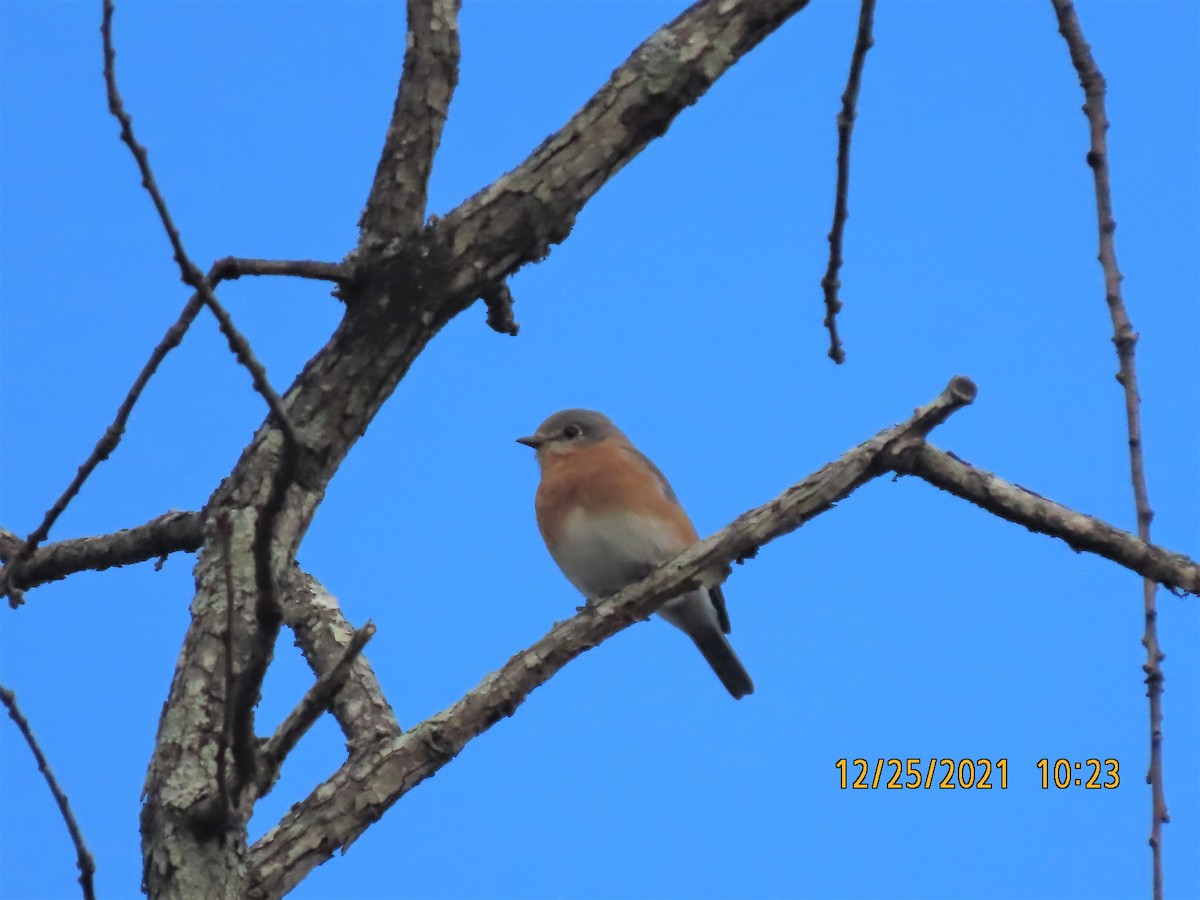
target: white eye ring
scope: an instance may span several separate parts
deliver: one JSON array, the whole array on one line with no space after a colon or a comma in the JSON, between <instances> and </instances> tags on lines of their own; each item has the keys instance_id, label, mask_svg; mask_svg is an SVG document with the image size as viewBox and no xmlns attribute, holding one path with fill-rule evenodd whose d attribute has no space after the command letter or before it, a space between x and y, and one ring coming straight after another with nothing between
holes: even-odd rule
<instances>
[{"instance_id":1,"label":"white eye ring","mask_svg":"<svg viewBox=\"0 0 1200 900\"><path fill-rule=\"evenodd\" d=\"M578 425L570 424L563 428L563 437L568 440L573 440L581 436L582 430Z\"/></svg>"}]
</instances>

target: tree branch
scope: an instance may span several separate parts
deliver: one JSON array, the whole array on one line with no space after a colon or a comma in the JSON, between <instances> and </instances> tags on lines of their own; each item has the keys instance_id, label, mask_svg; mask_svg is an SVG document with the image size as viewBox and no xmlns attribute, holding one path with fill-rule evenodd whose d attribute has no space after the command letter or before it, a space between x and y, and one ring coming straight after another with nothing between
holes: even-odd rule
<instances>
[{"instance_id":1,"label":"tree branch","mask_svg":"<svg viewBox=\"0 0 1200 900\"><path fill-rule=\"evenodd\" d=\"M354 632L334 667L321 675L297 705L260 749L257 777L257 794L262 796L269 792L276 782L283 762L302 737L330 706L333 700L346 684L354 663L377 630L369 620L363 627Z\"/></svg>"},{"instance_id":2,"label":"tree branch","mask_svg":"<svg viewBox=\"0 0 1200 900\"><path fill-rule=\"evenodd\" d=\"M352 446L427 343L451 319L519 264L518 255L544 255L544 234L560 230L621 164L663 131L677 112L693 101L742 54L806 0L705 0L647 42L618 73L620 83L589 103L585 118L599 123L594 129L576 128L566 145L543 145L520 170L527 182L514 181L511 173L461 207L450 228L432 224L409 240L376 245L365 232L354 261L355 283L347 293L347 311L328 343L310 360L286 394L287 413L308 442L303 472L286 489L272 543L272 573L285 574L328 484ZM213 891L242 891L240 856L232 851L245 837L245 822L235 821L218 842L194 814L207 808L217 778L210 750L219 738L224 700L218 656L210 652L226 632L223 560L206 544L197 561L192 617L160 724L147 784L142 826L147 888L153 894L184 897L192 886L203 884ZM206 506L207 519L233 514L234 589L237 619L235 669L247 688L269 650L269 631L256 614L256 567L245 550L253 541L252 529L280 463L280 433L270 416ZM530 197L558 218L510 233L511 215L527 209ZM620 131L616 147L607 142Z\"/></svg>"},{"instance_id":3,"label":"tree branch","mask_svg":"<svg viewBox=\"0 0 1200 900\"><path fill-rule=\"evenodd\" d=\"M95 862L88 850L81 831L70 807L69 800L59 785L29 723L20 710L14 692L0 684L0 700L6 707L9 715L16 725L29 746L40 771L43 775L59 809L77 853L77 866L80 872L79 881L85 900L95 900L94 884Z\"/></svg>"},{"instance_id":4,"label":"tree branch","mask_svg":"<svg viewBox=\"0 0 1200 900\"><path fill-rule=\"evenodd\" d=\"M851 138L857 114L856 107L866 55L874 44L872 32L875 0L861 0L859 23L846 87L841 97L842 107L837 117L838 146L835 202L832 226L828 236L830 251L826 273L821 282L825 300L826 312L824 323L830 335L829 357L838 365L846 360L838 334L836 318L843 305L838 295L841 284L839 274L843 262L842 249L845 224L848 217L847 205Z\"/></svg>"},{"instance_id":5,"label":"tree branch","mask_svg":"<svg viewBox=\"0 0 1200 900\"><path fill-rule=\"evenodd\" d=\"M918 440L975 397L975 386L966 378L956 377L933 402L917 410L908 421L878 434L763 506L743 514L725 529L697 544L643 580L555 625L542 639L513 658L455 704L400 737L378 742L353 758L293 810L251 849L247 862L246 893L252 897L280 897L340 847L345 849L397 800L456 756L468 742L504 717L512 715L525 698L570 661L633 623L647 618L662 603L698 582L716 583L723 579L731 561L753 557L760 547L827 510L880 472L877 459L884 450Z\"/></svg>"},{"instance_id":6,"label":"tree branch","mask_svg":"<svg viewBox=\"0 0 1200 900\"><path fill-rule=\"evenodd\" d=\"M213 505L209 518L220 527L224 540L219 572L207 569L211 590L192 607L198 619L206 601L225 624L218 632L225 654L211 654L204 664L204 677L184 687L190 673L181 661L172 684L172 699L186 689L193 716L164 739L173 708L170 699L165 710L146 788L148 800L143 809L144 889L153 896L164 896L171 892L189 893L199 883L213 893L226 893L236 879L230 856L214 847L244 845L248 810L239 802L246 787L254 784L253 713L282 619L275 590L276 573L282 569L273 553L277 526L289 486L294 482L301 447L296 428L249 345L215 297L212 285L189 258L153 176L145 148L137 142L116 82L112 36L113 0L103 0L102 43L109 110L119 122L121 139L129 147L169 239L182 278L213 313L238 361L250 372L255 389L269 405L268 433L259 447L277 460L249 496L232 503ZM163 808L159 771L166 766L189 784L171 798L185 809L183 815L172 815ZM192 738L217 746L216 758L198 759L180 767L179 752ZM178 857L171 854L170 843L180 837L198 850L181 877ZM231 744L238 782L230 784L225 767L225 745ZM244 546L250 545L251 579L246 579ZM285 559L290 556L292 541L285 539ZM223 580L224 592L215 586Z\"/></svg>"},{"instance_id":7,"label":"tree branch","mask_svg":"<svg viewBox=\"0 0 1200 900\"><path fill-rule=\"evenodd\" d=\"M10 584L19 589L25 590L86 570L100 570L137 563L181 551L192 552L200 547L203 537L203 516L197 512L170 511L142 525L108 534L64 540L38 548L22 565L18 578L10 576ZM0 562L7 563L19 553L24 542L10 532L0 528Z\"/></svg>"},{"instance_id":8,"label":"tree branch","mask_svg":"<svg viewBox=\"0 0 1200 900\"><path fill-rule=\"evenodd\" d=\"M155 348L122 402L113 420L99 440L88 457L79 467L72 481L44 516L38 527L28 535L22 548L8 560L4 572L0 573L0 596L7 594L13 607L19 606L22 601L20 584L36 581L26 576L22 570L27 560L47 536L57 519L79 492L84 483L98 465L109 457L121 440L129 417L143 390L167 354L178 345L203 306L203 302L198 294L192 296L178 317Z\"/></svg>"},{"instance_id":9,"label":"tree branch","mask_svg":"<svg viewBox=\"0 0 1200 900\"><path fill-rule=\"evenodd\" d=\"M84 569L100 569L132 563L178 550L194 551L200 544L191 542L192 529L176 530L178 541L167 535L133 534L162 521L157 520L139 528L110 535L60 542L53 553L40 554L38 546L97 466L108 458L120 442L129 417L142 392L167 354L179 344L206 301L196 292L155 348L122 402L114 418L68 487L43 517L42 523L17 547L12 546L11 533L0 535L0 558L8 567L0 576L0 595L9 594L12 607L20 606L23 591ZM344 265L306 260L268 260L225 257L214 263L206 279L210 286L247 275L291 276L343 283L349 277ZM143 556L140 548L148 537L152 550ZM197 536L201 524L193 523Z\"/></svg>"},{"instance_id":10,"label":"tree branch","mask_svg":"<svg viewBox=\"0 0 1200 900\"><path fill-rule=\"evenodd\" d=\"M702 0L643 42L577 114L543 143L521 165L451 211L436 227L457 269L449 287L457 302L467 304L528 262L538 262L569 235L578 212L601 187L652 140L664 134L676 116L702 96L720 76L790 16L807 5L808 0Z\"/></svg>"},{"instance_id":11,"label":"tree branch","mask_svg":"<svg viewBox=\"0 0 1200 900\"><path fill-rule=\"evenodd\" d=\"M315 280L329 281L341 284L349 279L350 274L345 265L313 260L278 260L242 258L229 256L219 259L213 264L208 277L212 285L224 280L235 280L244 276L287 276Z\"/></svg>"},{"instance_id":12,"label":"tree branch","mask_svg":"<svg viewBox=\"0 0 1200 900\"><path fill-rule=\"evenodd\" d=\"M332 671L344 656L356 632L344 618L336 600L315 578L293 567L286 576L282 601L285 624L291 629L311 669L320 679ZM346 683L333 699L331 711L343 731L351 754L375 741L400 736L401 729L366 658L361 656L352 661Z\"/></svg>"},{"instance_id":13,"label":"tree branch","mask_svg":"<svg viewBox=\"0 0 1200 900\"><path fill-rule=\"evenodd\" d=\"M115 10L114 0L103 0L102 38L104 61L104 74L109 110L119 123L121 140L128 146L142 177L142 184L151 198L173 250L173 256L180 270L182 280L196 291L203 303L209 307L237 360L249 371L256 391L263 397L276 421L283 438L281 461L268 500L263 509L256 535L256 558L263 561L267 555L275 518L282 503L282 495L295 470L299 439L281 399L268 380L265 370L227 312L214 295L212 283L190 259L154 177L145 147L138 142L132 127L132 119L126 110L116 82L114 45L112 39L112 20ZM269 568L265 563L260 567L259 584L262 605L269 607L274 599Z\"/></svg>"},{"instance_id":14,"label":"tree branch","mask_svg":"<svg viewBox=\"0 0 1200 900\"><path fill-rule=\"evenodd\" d=\"M504 717L512 715L525 698L571 660L636 621L647 618L662 603L699 582L710 583L722 580L730 562L754 557L760 548L834 506L863 484L888 470L911 472L1017 522L1067 540L1075 548L1095 552L1140 572L1150 572L1183 589L1200 588L1200 568L1189 559L1143 544L1132 536L974 469L925 443L925 434L975 397L975 386L959 376L932 403L916 411L909 420L866 441L764 505L746 513L718 533L697 544L643 580L555 625L542 639L516 655L455 704L401 736L386 737L360 749L335 775L294 808L249 851L246 886L249 897L280 897L340 847L344 850L397 800L452 759L470 740Z\"/></svg>"},{"instance_id":15,"label":"tree branch","mask_svg":"<svg viewBox=\"0 0 1200 900\"><path fill-rule=\"evenodd\" d=\"M360 226L363 243L384 242L413 234L422 226L426 206L428 181L454 90L457 84L460 49L458 33L458 0L407 0L407 45L399 88L381 157Z\"/></svg>"},{"instance_id":16,"label":"tree branch","mask_svg":"<svg viewBox=\"0 0 1200 900\"><path fill-rule=\"evenodd\" d=\"M1093 57L1071 0L1051 0L1058 22L1085 95L1084 112L1090 127L1090 148L1086 158L1093 172L1099 243L1099 258L1104 275L1106 300L1114 329L1113 338L1119 362L1118 381L1123 386L1127 427L1131 478L1140 540L1150 543L1153 513L1149 503L1145 476L1135 352L1137 338L1125 308L1121 290L1122 277L1116 258L1114 236L1116 225L1113 213L1106 136L1109 124L1106 111L1106 82ZM1157 629L1156 584L1147 577L1143 582L1144 645L1147 655L1144 666L1149 704L1150 758L1147 780L1152 791L1152 814L1150 840L1153 868L1152 881L1154 900L1163 900L1162 825L1169 821L1163 782L1162 751L1162 697L1164 677L1161 665L1164 656L1159 643Z\"/></svg>"},{"instance_id":17,"label":"tree branch","mask_svg":"<svg viewBox=\"0 0 1200 900\"><path fill-rule=\"evenodd\" d=\"M1200 595L1200 565L1185 556L1152 545L1103 521L1077 512L971 465L925 442L881 453L879 462L899 474L916 476L939 488L962 498L1000 517L1034 531L1064 540L1075 551L1099 555L1170 589Z\"/></svg>"}]
</instances>

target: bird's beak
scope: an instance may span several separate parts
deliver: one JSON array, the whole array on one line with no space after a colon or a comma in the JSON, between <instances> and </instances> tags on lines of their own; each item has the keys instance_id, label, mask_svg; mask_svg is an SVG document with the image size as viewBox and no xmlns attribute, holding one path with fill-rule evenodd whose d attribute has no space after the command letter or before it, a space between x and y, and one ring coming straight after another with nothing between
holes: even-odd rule
<instances>
[{"instance_id":1,"label":"bird's beak","mask_svg":"<svg viewBox=\"0 0 1200 900\"><path fill-rule=\"evenodd\" d=\"M527 446L537 450L544 443L543 439L534 435L516 438L516 442Z\"/></svg>"}]
</instances>

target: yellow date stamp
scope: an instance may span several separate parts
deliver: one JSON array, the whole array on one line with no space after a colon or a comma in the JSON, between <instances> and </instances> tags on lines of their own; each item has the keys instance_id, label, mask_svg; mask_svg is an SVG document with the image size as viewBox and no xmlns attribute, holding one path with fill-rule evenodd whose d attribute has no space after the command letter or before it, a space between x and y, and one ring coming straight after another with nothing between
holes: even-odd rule
<instances>
[{"instance_id":1,"label":"yellow date stamp","mask_svg":"<svg viewBox=\"0 0 1200 900\"><path fill-rule=\"evenodd\" d=\"M839 758L835 763L839 776L840 789L898 790L907 789L939 790L958 789L990 790L996 788L1003 790L1008 788L1008 758L991 759L945 758L877 758L873 760L862 758Z\"/></svg>"},{"instance_id":2,"label":"yellow date stamp","mask_svg":"<svg viewBox=\"0 0 1200 900\"><path fill-rule=\"evenodd\" d=\"M1119 762L1116 758L1073 760L1063 758L1053 759L1045 758L1037 759L1036 766L1040 774L1040 787L1044 790L1057 789L1061 790L1073 787L1095 790L1111 790L1120 786Z\"/></svg>"}]
</instances>

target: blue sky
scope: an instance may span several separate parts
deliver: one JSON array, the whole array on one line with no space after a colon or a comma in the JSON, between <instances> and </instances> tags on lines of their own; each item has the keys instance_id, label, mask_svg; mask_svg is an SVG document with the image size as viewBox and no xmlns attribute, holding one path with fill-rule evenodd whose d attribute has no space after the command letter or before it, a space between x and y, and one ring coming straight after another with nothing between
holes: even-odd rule
<instances>
[{"instance_id":1,"label":"blue sky","mask_svg":"<svg viewBox=\"0 0 1200 900\"><path fill-rule=\"evenodd\" d=\"M663 468L705 535L933 398L954 373L977 380L980 398L932 435L936 445L1072 507L1133 529L1122 403L1100 278L1082 96L1047 2L881 3L855 133L841 324L848 364L827 361L820 292L833 192L835 121L857 18L856 3L814 2L737 66L584 209L569 240L512 280L520 337L493 334L475 306L436 337L341 468L300 552L300 561L338 596L349 619L380 628L367 652L404 727L446 707L579 601L543 549L533 520L534 460L514 439L566 405L603 409ZM771 897L1120 898L1149 893L1149 805L1140 587L1137 577L912 480L878 480L736 571L727 585L734 640L758 693L734 703L686 640L660 621L639 625L583 656L300 886L295 897ZM187 294L102 96L98 3L1 1L0 18L0 525L26 533L70 479ZM200 266L226 255L338 259L351 248L390 112L404 44L402 3L139 3L117 7L118 73L127 103L189 250ZM1200 312L1200 69L1200 9L1195 2L1081 1L1078 12L1108 81L1117 247L1138 348L1155 542L1200 554ZM136 813L158 717L188 620L192 556L42 586L0 624L0 681L17 690L96 854L101 896L136 896L141 872ZM432 179L430 211L443 213L517 163L580 106L639 42L682 8L673 3L469 0L462 14L463 72ZM147 390L122 444L63 517L52 539L109 531L203 504L265 414L209 317L202 317ZM1196 599L1159 595L1164 662L1167 896L1200 898L1200 617ZM16 898L76 896L73 849L15 728L0 726L0 895ZM325 285L259 279L222 287L221 296L281 390L325 340L340 314ZM1007 790L841 791L839 757L1007 758ZM300 746L251 825L256 837L342 762L342 736L324 720ZM1041 790L1035 761L1116 757L1122 785L1114 791ZM268 732L309 686L307 671L285 633L259 712Z\"/></svg>"}]
</instances>

